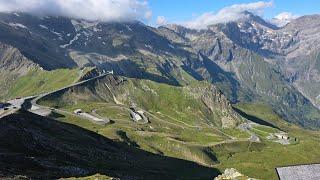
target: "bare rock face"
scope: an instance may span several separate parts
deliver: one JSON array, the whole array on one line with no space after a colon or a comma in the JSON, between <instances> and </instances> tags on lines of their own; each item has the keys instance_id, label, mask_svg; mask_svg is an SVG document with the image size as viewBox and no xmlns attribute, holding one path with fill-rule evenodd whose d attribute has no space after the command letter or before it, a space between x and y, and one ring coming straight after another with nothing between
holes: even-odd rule
<instances>
[{"instance_id":1,"label":"bare rock face","mask_svg":"<svg viewBox=\"0 0 320 180\"><path fill-rule=\"evenodd\" d=\"M7 94L9 88L12 82L18 78L19 77L24 75L28 72L33 68L38 67L38 65L37 65L24 56L18 49L6 44L0 42L0 92L1 90L0 98L2 97L1 96Z\"/></svg>"},{"instance_id":2,"label":"bare rock face","mask_svg":"<svg viewBox=\"0 0 320 180\"><path fill-rule=\"evenodd\" d=\"M27 73L29 69L36 66L35 64L23 55L21 53L18 49L6 44L2 43L0 43L0 67L1 71L13 71L16 73L21 75Z\"/></svg>"},{"instance_id":3,"label":"bare rock face","mask_svg":"<svg viewBox=\"0 0 320 180\"><path fill-rule=\"evenodd\" d=\"M240 115L239 117L232 108L230 101L224 96L222 92L212 85L208 85L210 86L202 87L190 87L192 88L187 87L192 94L194 96L200 99L211 112L219 115L220 123L222 128L233 128L237 126L239 124L240 120Z\"/></svg>"},{"instance_id":4,"label":"bare rock face","mask_svg":"<svg viewBox=\"0 0 320 180\"><path fill-rule=\"evenodd\" d=\"M232 102L245 101L256 101L266 103L272 106L275 111L288 121L297 123L304 126L313 127L319 126L319 111L315 108L320 106L320 95L318 91L320 87L319 45L320 19L320 15L304 16L295 20L283 27L279 28L248 12L244 12L247 16L234 22L213 25L204 30L198 31L193 31L187 28L172 25L165 27L172 31L166 35L167 30L158 29L166 36L176 42L180 42L182 38L171 38L175 36L168 34L175 32L186 39L184 45L192 48L187 51L201 54L197 65L202 64L207 68L199 68L198 70L203 78L213 82ZM318 117L306 115L307 114L317 114ZM308 112L310 109L313 113Z\"/></svg>"},{"instance_id":5,"label":"bare rock face","mask_svg":"<svg viewBox=\"0 0 320 180\"><path fill-rule=\"evenodd\" d=\"M228 168L230 169L225 169L224 173L221 175L220 175L213 180L257 180L254 178L250 178L242 174L235 169L233 168Z\"/></svg>"}]
</instances>

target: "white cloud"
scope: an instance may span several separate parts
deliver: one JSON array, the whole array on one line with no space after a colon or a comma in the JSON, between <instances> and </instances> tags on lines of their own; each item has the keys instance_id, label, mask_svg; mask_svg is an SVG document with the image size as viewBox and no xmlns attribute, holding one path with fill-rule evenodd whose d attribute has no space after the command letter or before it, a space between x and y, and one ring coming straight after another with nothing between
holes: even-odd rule
<instances>
[{"instance_id":1,"label":"white cloud","mask_svg":"<svg viewBox=\"0 0 320 180\"><path fill-rule=\"evenodd\" d=\"M205 29L209 25L220 23L223 23L237 20L245 16L242 12L247 11L254 12L252 13L262 14L265 8L273 6L273 5L272 1L268 2L260 1L258 2L251 3L245 4L237 4L223 8L216 13L210 12L206 12L190 21L182 23L184 25L190 28L199 29Z\"/></svg>"},{"instance_id":2,"label":"white cloud","mask_svg":"<svg viewBox=\"0 0 320 180\"><path fill-rule=\"evenodd\" d=\"M156 22L158 26L159 26L167 24L167 20L166 19L164 16L158 16Z\"/></svg>"},{"instance_id":3,"label":"white cloud","mask_svg":"<svg viewBox=\"0 0 320 180\"><path fill-rule=\"evenodd\" d=\"M287 24L293 20L294 19L298 18L300 16L296 15L295 15L289 12L283 12L279 14L272 19L271 22L280 27L281 27Z\"/></svg>"},{"instance_id":4,"label":"white cloud","mask_svg":"<svg viewBox=\"0 0 320 180\"><path fill-rule=\"evenodd\" d=\"M150 9L146 0L0 0L0 12L23 12L41 16L52 15L62 16L83 19L90 20L113 21L125 21L138 19L142 20L146 20L150 18L152 14Z\"/></svg>"}]
</instances>

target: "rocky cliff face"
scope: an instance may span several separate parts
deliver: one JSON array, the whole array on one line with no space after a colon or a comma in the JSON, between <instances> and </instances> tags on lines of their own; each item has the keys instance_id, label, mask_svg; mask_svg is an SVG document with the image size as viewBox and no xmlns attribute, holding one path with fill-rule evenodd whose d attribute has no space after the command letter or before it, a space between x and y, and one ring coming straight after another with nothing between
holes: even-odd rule
<instances>
[{"instance_id":1,"label":"rocky cliff face","mask_svg":"<svg viewBox=\"0 0 320 180\"><path fill-rule=\"evenodd\" d=\"M32 67L36 66L36 64L31 61L22 54L18 49L6 44L0 43L0 68L2 72L3 70L10 71L14 71L18 74L24 74Z\"/></svg>"},{"instance_id":2,"label":"rocky cliff face","mask_svg":"<svg viewBox=\"0 0 320 180\"><path fill-rule=\"evenodd\" d=\"M226 128L235 127L239 124L240 120L240 116L233 110L230 102L222 93L221 91L220 91L212 85L209 85L205 87L186 87L194 97L202 102L207 108L210 112L219 114L221 119L220 122L219 122L222 128Z\"/></svg>"},{"instance_id":3,"label":"rocky cliff face","mask_svg":"<svg viewBox=\"0 0 320 180\"><path fill-rule=\"evenodd\" d=\"M179 42L182 39L178 39L166 32L169 31L177 33L185 39L184 43L192 48L191 52L200 53L202 58L207 60L206 67L210 67L209 64L214 65L218 65L210 68L217 67L211 76L202 76L210 80L222 90L228 97L231 101L250 101L267 102L273 106L275 111L284 117L289 121L308 126L316 126L319 119L315 116L306 118L304 114L319 114L319 111L314 108L312 104L317 106L319 93L315 90L319 87L319 77L317 68L318 54L318 33L317 29L320 27L318 22L314 22L319 16L310 16L302 17L282 28L278 28L268 23L259 17L246 12L247 14L246 18L224 24L213 25L202 31L194 31L175 25L171 25L162 29L168 28L163 34L175 42ZM312 113L304 108L310 107ZM230 85L226 88L226 84ZM232 90L227 91L232 87Z\"/></svg>"},{"instance_id":4,"label":"rocky cliff face","mask_svg":"<svg viewBox=\"0 0 320 180\"><path fill-rule=\"evenodd\" d=\"M38 67L37 66L37 65L24 56L18 49L6 44L2 43L0 43L0 89L1 93L0 98L7 93L8 90L10 86L14 81L16 79L21 76L25 75L30 69Z\"/></svg>"}]
</instances>

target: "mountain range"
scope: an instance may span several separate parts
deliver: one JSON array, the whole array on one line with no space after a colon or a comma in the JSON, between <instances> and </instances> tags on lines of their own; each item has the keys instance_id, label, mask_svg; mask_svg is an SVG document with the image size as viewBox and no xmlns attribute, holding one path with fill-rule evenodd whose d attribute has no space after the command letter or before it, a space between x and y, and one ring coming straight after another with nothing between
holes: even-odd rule
<instances>
[{"instance_id":1,"label":"mountain range","mask_svg":"<svg viewBox=\"0 0 320 180\"><path fill-rule=\"evenodd\" d=\"M22 13L0 13L0 68L1 72L0 81L5 85L0 88L6 93L16 79L28 73L31 69L36 68L48 71L64 68L81 68L93 66L100 70L112 71L117 75L133 78L144 79L179 87L189 86L194 80L211 82L233 104L247 102L270 105L273 110L287 121L309 128L320 128L320 96L318 90L320 86L320 60L319 56L320 26L320 15L303 16L294 20L283 27L278 27L249 12L244 11L245 16L237 21L212 25L202 30L195 30L174 24L163 26L157 28L148 26L138 21L128 22L97 22L53 16L39 17ZM2 98L6 98L4 93Z\"/></svg>"}]
</instances>

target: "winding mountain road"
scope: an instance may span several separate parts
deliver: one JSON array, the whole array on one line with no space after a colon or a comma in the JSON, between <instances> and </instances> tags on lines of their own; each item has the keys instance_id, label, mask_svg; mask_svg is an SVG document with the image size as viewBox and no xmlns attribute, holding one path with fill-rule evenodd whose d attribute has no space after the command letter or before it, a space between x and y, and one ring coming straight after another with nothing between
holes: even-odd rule
<instances>
[{"instance_id":1,"label":"winding mountain road","mask_svg":"<svg viewBox=\"0 0 320 180\"><path fill-rule=\"evenodd\" d=\"M58 112L61 112L74 115L77 116L76 114L72 114L72 113L57 109L53 108L47 107L37 104L37 101L45 97L59 92L68 90L70 88L80 85L84 84L91 81L105 77L111 74L112 73L105 73L98 76L69 85L53 91L33 96L24 97L7 101L11 105L7 107L7 110L1 110L5 112L0 113L0 118L4 117L17 111L20 109L24 109L29 111L30 112L37 114L41 116L46 116L48 115L54 110ZM88 117L84 117L87 119L98 124L106 124L110 122L110 120L105 118L102 119L98 118L92 118ZM26 103L27 105L28 101L30 102L29 106L25 105ZM99 121L96 120L99 119ZM101 122L104 121L103 123Z\"/></svg>"}]
</instances>

